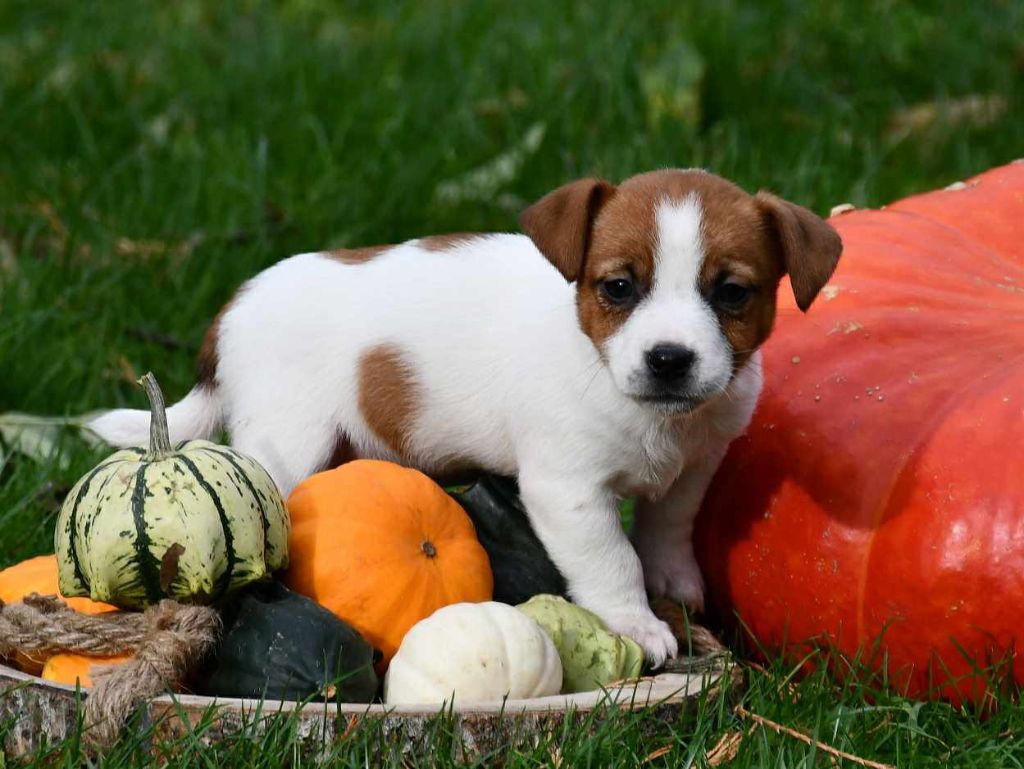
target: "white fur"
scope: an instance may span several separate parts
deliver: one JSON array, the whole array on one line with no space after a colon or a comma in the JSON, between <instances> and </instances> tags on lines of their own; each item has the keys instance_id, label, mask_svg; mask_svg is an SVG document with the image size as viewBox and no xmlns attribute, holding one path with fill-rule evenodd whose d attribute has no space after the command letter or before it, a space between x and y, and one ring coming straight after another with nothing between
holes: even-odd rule
<instances>
[{"instance_id":1,"label":"white fur","mask_svg":"<svg viewBox=\"0 0 1024 769\"><path fill-rule=\"evenodd\" d=\"M168 419L169 437L172 444L198 437L209 437L221 423L220 400L214 392L197 386L183 399L168 409ZM89 423L89 427L108 442L115 446L145 445L148 441L150 418L148 411L125 410L115 410L100 415Z\"/></svg>"},{"instance_id":2,"label":"white fur","mask_svg":"<svg viewBox=\"0 0 1024 769\"><path fill-rule=\"evenodd\" d=\"M709 403L700 414L705 431L702 436L694 431L689 432L689 461L663 497L641 497L637 503L632 541L644 566L645 585L652 594L668 596L696 609L704 608L704 585L692 546L693 525L705 493L731 441L745 430L752 416L763 382L760 353L756 352L727 387L725 396Z\"/></svg>"},{"instance_id":3,"label":"white fur","mask_svg":"<svg viewBox=\"0 0 1024 769\"><path fill-rule=\"evenodd\" d=\"M692 193L680 201L663 200L656 210L657 235L654 279L649 293L634 310L620 329L606 341L605 346L612 375L621 391L637 396L643 395L649 379L644 355L656 345L673 344L687 348L696 354L690 388L693 395L702 396L720 393L729 382L732 374L732 352L721 330L715 313L702 296L698 282L704 257L702 230L703 211L699 198Z\"/></svg>"},{"instance_id":4,"label":"white fur","mask_svg":"<svg viewBox=\"0 0 1024 769\"><path fill-rule=\"evenodd\" d=\"M358 358L380 343L396 345L414 374L422 401L408 441L408 461L429 473L456 456L497 473L517 475L534 529L567 579L573 599L597 612L617 631L634 636L656 663L677 651L672 633L648 608L640 559L619 524L616 501L627 493L681 500L690 523L712 467L701 456L720 456L723 444L745 427L758 392L742 376L728 394L693 414L670 416L637 402L620 385L576 320L575 291L524 235L482 235L441 252L421 249L414 240L355 266L313 252L284 260L252 279L221 319L216 390L196 390L168 411L173 438L205 434L223 420L236 447L262 462L285 493L325 463L340 433L348 437L359 456L398 459L367 425L358 405ZM714 331L687 287L699 258L699 203L687 201L659 212L658 280L650 310L619 346L631 356L657 332L700 349L705 380L717 381ZM654 565L653 581L667 592L699 604L686 525L671 538L679 553L639 538ZM149 419L138 413L117 410L92 423L99 434L119 444L145 443ZM667 522L672 513L663 502L641 520ZM691 479L683 467L699 467Z\"/></svg>"}]
</instances>

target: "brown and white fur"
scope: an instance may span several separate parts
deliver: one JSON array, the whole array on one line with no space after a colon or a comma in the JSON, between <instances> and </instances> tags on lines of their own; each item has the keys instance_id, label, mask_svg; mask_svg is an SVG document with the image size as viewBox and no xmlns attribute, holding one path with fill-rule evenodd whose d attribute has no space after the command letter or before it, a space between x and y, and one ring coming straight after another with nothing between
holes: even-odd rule
<instances>
[{"instance_id":1,"label":"brown and white fur","mask_svg":"<svg viewBox=\"0 0 1024 769\"><path fill-rule=\"evenodd\" d=\"M806 309L832 274L843 246L830 225L806 209L763 192L753 196L717 176L699 170L661 170L633 177L616 187L604 180L582 179L552 192L522 213L523 234L432 237L387 247L303 254L281 261L248 281L213 323L201 354L199 383L169 414L172 441L205 436L224 424L235 447L261 461L286 495L305 476L350 458L373 457L399 461L438 476L468 467L517 476L532 525L567 581L572 599L602 616L614 630L635 637L655 663L677 652L673 634L649 609L644 590L702 607L703 585L691 544L691 528L703 494L729 443L748 426L762 383L758 348L772 330L778 281L788 272L799 308ZM149 422L145 412L117 410L96 418L91 427L115 445L144 444ZM620 526L617 503L625 495L639 496L632 544Z\"/></svg>"}]
</instances>

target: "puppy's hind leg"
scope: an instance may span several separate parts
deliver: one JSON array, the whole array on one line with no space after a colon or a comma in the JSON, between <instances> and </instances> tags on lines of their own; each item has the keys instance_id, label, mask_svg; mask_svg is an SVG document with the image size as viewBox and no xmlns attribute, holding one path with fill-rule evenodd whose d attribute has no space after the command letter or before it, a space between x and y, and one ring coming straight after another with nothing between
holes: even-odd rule
<instances>
[{"instance_id":1,"label":"puppy's hind leg","mask_svg":"<svg viewBox=\"0 0 1024 769\"><path fill-rule=\"evenodd\" d=\"M643 565L646 586L651 596L668 596L699 612L704 610L704 583L692 544L693 526L705 494L732 440L745 430L751 419L762 385L760 353L756 353L739 372L729 388L729 395L708 406L702 415L708 426L707 437L664 496L656 501L638 499L633 536L634 545Z\"/></svg>"},{"instance_id":2,"label":"puppy's hind leg","mask_svg":"<svg viewBox=\"0 0 1024 769\"><path fill-rule=\"evenodd\" d=\"M685 469L663 497L655 501L640 498L637 502L632 541L643 565L645 584L651 597L665 596L678 601L695 611L704 611L704 583L694 552L692 541L693 526L704 495L725 452L725 444L712 448Z\"/></svg>"}]
</instances>

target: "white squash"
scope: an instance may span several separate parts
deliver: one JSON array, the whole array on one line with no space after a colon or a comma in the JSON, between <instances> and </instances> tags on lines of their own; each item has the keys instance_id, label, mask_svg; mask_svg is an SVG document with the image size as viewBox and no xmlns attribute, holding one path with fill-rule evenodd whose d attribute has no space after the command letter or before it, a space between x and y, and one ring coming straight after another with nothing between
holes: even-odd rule
<instances>
[{"instance_id":1,"label":"white squash","mask_svg":"<svg viewBox=\"0 0 1024 769\"><path fill-rule=\"evenodd\" d=\"M454 700L458 704L501 702L504 698L521 699L558 694L562 684L562 668L558 653L548 635L531 619L510 605L494 602L453 604L442 608L418 623L407 633L391 663L385 678L384 699L386 704L424 704L435 705Z\"/></svg>"}]
</instances>

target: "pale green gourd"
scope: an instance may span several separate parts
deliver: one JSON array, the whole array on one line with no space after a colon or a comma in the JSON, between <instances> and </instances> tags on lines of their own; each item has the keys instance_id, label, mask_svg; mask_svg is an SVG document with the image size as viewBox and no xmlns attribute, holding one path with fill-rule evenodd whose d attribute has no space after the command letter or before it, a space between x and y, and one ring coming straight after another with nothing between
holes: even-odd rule
<instances>
[{"instance_id":1,"label":"pale green gourd","mask_svg":"<svg viewBox=\"0 0 1024 769\"><path fill-rule=\"evenodd\" d=\"M516 607L522 612L535 621L550 637L558 651L563 670L562 693L569 693L593 690L623 679L641 676L644 659L643 650L633 639L612 632L597 615L558 596L550 595L539 595Z\"/></svg>"},{"instance_id":2,"label":"pale green gourd","mask_svg":"<svg viewBox=\"0 0 1024 769\"><path fill-rule=\"evenodd\" d=\"M147 374L140 380L151 402L151 438L149 451L135 447L116 452L78 481L65 500L58 517L55 538L60 590L66 596L85 596L127 608L142 608L166 598L192 603L210 603L230 592L288 565L289 520L285 505L273 480L258 463L233 449L203 440L188 441L171 448L162 394L153 374Z\"/></svg>"}]
</instances>

